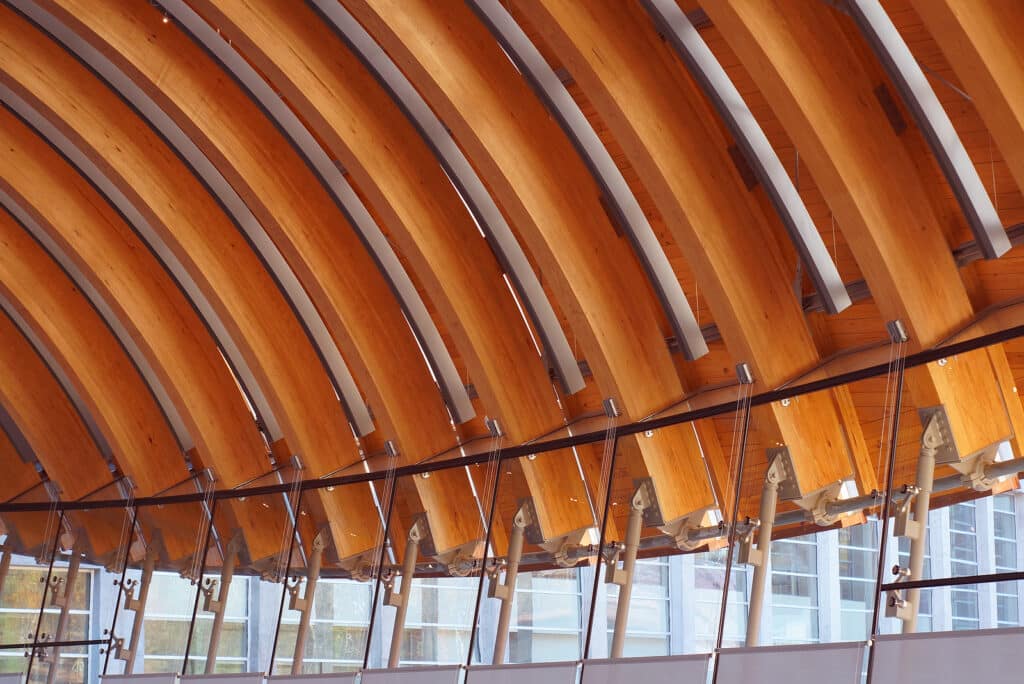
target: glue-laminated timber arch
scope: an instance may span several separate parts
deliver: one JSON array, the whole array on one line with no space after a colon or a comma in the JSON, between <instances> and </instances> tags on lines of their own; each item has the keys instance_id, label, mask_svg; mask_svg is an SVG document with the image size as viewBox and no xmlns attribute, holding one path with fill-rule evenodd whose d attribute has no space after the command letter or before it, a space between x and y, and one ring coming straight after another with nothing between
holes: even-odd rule
<instances>
[{"instance_id":1,"label":"glue-laminated timber arch","mask_svg":"<svg viewBox=\"0 0 1024 684\"><path fill-rule=\"evenodd\" d=\"M1019 44L1019 31L1024 22L1024 4L1007 0L913 0L913 6L957 75L1000 150L1018 186L1024 188L1024 61Z\"/></svg>"},{"instance_id":2,"label":"glue-laminated timber arch","mask_svg":"<svg viewBox=\"0 0 1024 684\"><path fill-rule=\"evenodd\" d=\"M693 360L706 355L709 350L695 316L661 244L628 183L593 127L552 68L548 66L532 42L499 3L473 1L472 5L488 25L506 52L547 103L551 112L561 123L563 129L577 148L628 232L642 264L675 333L676 341L687 359Z\"/></svg>"},{"instance_id":3,"label":"glue-laminated timber arch","mask_svg":"<svg viewBox=\"0 0 1024 684\"><path fill-rule=\"evenodd\" d=\"M458 3L403 2L350 0L343 3L389 53L449 127L524 238L565 311L603 394L613 397L627 418L643 417L680 399L683 389L657 324L653 301L646 294L642 273L636 262L622 258L624 248L600 202L600 190L570 142L471 10ZM665 476L662 512L666 519L685 516L715 504L695 435L687 430L668 435L661 431L652 438L637 441L647 467Z\"/></svg>"},{"instance_id":4,"label":"glue-laminated timber arch","mask_svg":"<svg viewBox=\"0 0 1024 684\"><path fill-rule=\"evenodd\" d=\"M36 490L42 490L43 483L33 463L25 460L24 454L20 453L4 428L0 430L0 470L5 474L0 480L0 501L9 502ZM45 543L48 514L37 512L35 513L5 514L0 518L0 533L6 533L3 553L21 553L26 554L39 553Z\"/></svg>"},{"instance_id":5,"label":"glue-laminated timber arch","mask_svg":"<svg viewBox=\"0 0 1024 684\"><path fill-rule=\"evenodd\" d=\"M546 369L519 315L496 260L441 166L404 114L327 25L311 10L287 1L262 3L257 10L245 3L216 1L197 4L287 97L353 177L390 228L390 232L439 307L468 367L483 403L512 444L520 443L559 428L563 421ZM571 453L543 455L528 465L538 489L533 492L543 534L556 538L593 524L582 479L560 461ZM560 500L577 502L555 514Z\"/></svg>"},{"instance_id":6,"label":"glue-laminated timber arch","mask_svg":"<svg viewBox=\"0 0 1024 684\"><path fill-rule=\"evenodd\" d=\"M287 244L286 253L291 263L300 265L301 280L311 289L322 313L326 313L334 338L342 342L388 436L394 436L402 458L412 461L444 451L455 439L438 390L387 283L353 230L337 225L345 219L310 169L241 88L224 79L204 51L174 26L163 25L160 14L145 3L79 3L61 0L59 13L116 59L128 65L137 80L192 137L233 183L266 226L272 226L279 244ZM431 528L437 548L446 550L479 537L479 524L465 479L460 473L444 473L428 482L416 483L425 500L431 501L440 515L431 515ZM147 51L137 51L133 34L139 25L149 25L157 36ZM455 414L464 420L465 409ZM157 42L163 50L151 49Z\"/></svg>"},{"instance_id":7,"label":"glue-laminated timber arch","mask_svg":"<svg viewBox=\"0 0 1024 684\"><path fill-rule=\"evenodd\" d=\"M974 165L949 118L935 94L923 70L878 0L850 0L849 10L902 95L944 173L975 236L977 245L986 258L996 258L1010 249L1011 244L990 197Z\"/></svg>"},{"instance_id":8,"label":"glue-laminated timber arch","mask_svg":"<svg viewBox=\"0 0 1024 684\"><path fill-rule=\"evenodd\" d=\"M0 213L0 290L26 320L75 385L111 446L113 457L144 497L165 490L186 475L184 456L148 387L117 340L75 286L60 269L6 212Z\"/></svg>"},{"instance_id":9,"label":"glue-laminated timber arch","mask_svg":"<svg viewBox=\"0 0 1024 684\"><path fill-rule=\"evenodd\" d=\"M577 3L559 0L518 0L516 4L540 31L585 91L624 149L705 288L716 321L733 356L750 363L758 388L773 388L798 377L822 363L803 316L800 300L792 293L789 274L773 230L753 194L747 190L727 151L729 145L712 119L696 85L685 76L639 3ZM807 395L787 406L771 404L757 429L771 435L765 444L787 444L803 494L811 494L855 473L861 492L879 488L857 421L843 421L837 402L852 402L845 387L832 392Z\"/></svg>"},{"instance_id":10,"label":"glue-laminated timber arch","mask_svg":"<svg viewBox=\"0 0 1024 684\"><path fill-rule=\"evenodd\" d=\"M819 2L786 2L755 0L725 0L707 5L706 11L743 63L794 142L828 202L862 270L881 313L887 319L901 319L909 332L911 351L931 347L962 326L974 316L971 305L919 175L905 147L894 132L852 45L840 26L834 10ZM1024 425L1020 400L993 370L1006 362L1002 346L963 355L944 367L933 363L906 373L914 403L923 408L944 404L962 457L1013 434L1020 440L1019 426Z\"/></svg>"},{"instance_id":11,"label":"glue-laminated timber arch","mask_svg":"<svg viewBox=\"0 0 1024 684\"><path fill-rule=\"evenodd\" d=\"M105 171L97 185L112 184L172 249L226 325L270 403L289 452L299 454L313 475L328 472L358 459L352 437L332 387L306 335L263 266L219 207L174 154L128 107L77 62L9 9L0 8L0 79L30 98L46 117L79 140L75 156L87 155ZM356 554L373 547L373 502L367 489L364 502L353 495L351 505L342 510L335 500L323 499L331 524L344 528L344 535L334 535L341 554Z\"/></svg>"},{"instance_id":12,"label":"glue-laminated timber arch","mask_svg":"<svg viewBox=\"0 0 1024 684\"><path fill-rule=\"evenodd\" d=\"M115 479L106 459L96 446L81 417L46 364L13 320L0 310L0 393L0 402L23 434L64 500L80 499L111 485ZM117 531L109 526L91 526L86 532L94 550L102 555L117 546Z\"/></svg>"},{"instance_id":13,"label":"glue-laminated timber arch","mask_svg":"<svg viewBox=\"0 0 1024 684\"><path fill-rule=\"evenodd\" d=\"M191 460L194 468L213 467L220 487L236 487L267 472L266 448L225 364L192 309L120 218L56 154L6 112L0 111L0 140L8 152L0 162L0 181L31 196L51 234L69 238L77 255L106 276L121 310L133 313L133 328L149 334L141 339L197 438ZM63 355L67 364L79 369L84 383L118 403L132 404L132 393L117 387L131 381L136 369L120 353L106 320L101 319L81 290L23 229L0 211L0 242L5 248L0 256L0 291L7 290ZM247 512L255 504L233 501L226 507L243 527L250 558L260 559L278 552L282 532L266 509ZM189 477L183 460L177 464L144 463L158 477L159 493ZM190 549L167 548L169 555ZM137 476L125 466L125 473L134 481ZM274 511L284 519L279 506ZM136 249L125 248L136 241Z\"/></svg>"},{"instance_id":14,"label":"glue-laminated timber arch","mask_svg":"<svg viewBox=\"0 0 1024 684\"><path fill-rule=\"evenodd\" d=\"M584 389L585 382L574 352L535 270L497 204L450 133L401 71L366 31L339 3L325 0L313 0L313 4L344 38L351 50L355 52L404 110L433 149L491 243L533 322L546 354L564 390L572 394Z\"/></svg>"}]
</instances>

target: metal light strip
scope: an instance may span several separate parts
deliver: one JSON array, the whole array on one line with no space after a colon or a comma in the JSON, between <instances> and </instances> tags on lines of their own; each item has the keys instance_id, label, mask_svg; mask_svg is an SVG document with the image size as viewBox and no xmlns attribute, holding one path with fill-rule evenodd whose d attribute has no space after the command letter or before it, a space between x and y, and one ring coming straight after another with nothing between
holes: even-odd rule
<instances>
[{"instance_id":1,"label":"metal light strip","mask_svg":"<svg viewBox=\"0 0 1024 684\"><path fill-rule=\"evenodd\" d=\"M885 10L877 0L848 0L847 5L852 16L900 92L944 173L985 257L989 259L997 258L1009 250L1011 244L1001 221L969 155L922 69Z\"/></svg>"},{"instance_id":2,"label":"metal light strip","mask_svg":"<svg viewBox=\"0 0 1024 684\"><path fill-rule=\"evenodd\" d=\"M95 288L89 279L49 234L12 196L0 188L0 206L6 209L20 226L42 246L52 259L56 261L101 317L139 371L175 434L178 442L184 451L189 451L196 445L174 403L144 354L101 293Z\"/></svg>"},{"instance_id":3,"label":"metal light strip","mask_svg":"<svg viewBox=\"0 0 1024 684\"><path fill-rule=\"evenodd\" d=\"M775 207L814 284L826 311L835 315L852 304L838 270L797 190L758 122L726 72L686 15L674 0L643 0L649 12L664 30L668 40L727 125Z\"/></svg>"},{"instance_id":4,"label":"metal light strip","mask_svg":"<svg viewBox=\"0 0 1024 684\"><path fill-rule=\"evenodd\" d=\"M594 129L559 78L530 39L498 0L469 0L470 5L484 21L522 73L530 80L588 164L594 176L624 219L624 228L629 235L676 334L685 357L691 360L706 355L708 348L683 290L659 241L625 179Z\"/></svg>"},{"instance_id":5,"label":"metal light strip","mask_svg":"<svg viewBox=\"0 0 1024 684\"><path fill-rule=\"evenodd\" d=\"M305 328L328 371L354 430L361 436L373 431L372 419L352 376L315 306L281 253L241 198L223 176L188 136L162 109L117 66L72 30L31 0L7 0L16 8L49 33L101 77L139 112L141 116L163 136L170 146L182 156L228 211L274 277ZM260 407L261 416L270 428L269 407L264 403ZM240 370L240 356L230 355L232 362ZM245 385L252 391L255 387L254 379L248 377ZM283 435L275 428L271 437L278 439ZM147 235L143 234L151 246L163 256ZM223 340L221 332L215 329L218 339ZM199 307L207 319L207 310ZM225 352L231 348L224 343Z\"/></svg>"},{"instance_id":6,"label":"metal light strip","mask_svg":"<svg viewBox=\"0 0 1024 684\"><path fill-rule=\"evenodd\" d=\"M415 286L383 233L351 186L323 148L280 96L254 68L211 26L182 0L161 0L161 6L177 21L236 78L301 153L344 211L394 291L446 401L456 423L466 422L475 416L475 409L441 336Z\"/></svg>"},{"instance_id":7,"label":"metal light strip","mask_svg":"<svg viewBox=\"0 0 1024 684\"><path fill-rule=\"evenodd\" d=\"M415 125L436 156L477 223L481 228L517 291L542 340L543 347L565 391L571 394L584 389L585 381L568 340L538 278L508 223L480 178L447 129L408 79L379 45L337 0L311 0L313 4L335 28Z\"/></svg>"}]
</instances>

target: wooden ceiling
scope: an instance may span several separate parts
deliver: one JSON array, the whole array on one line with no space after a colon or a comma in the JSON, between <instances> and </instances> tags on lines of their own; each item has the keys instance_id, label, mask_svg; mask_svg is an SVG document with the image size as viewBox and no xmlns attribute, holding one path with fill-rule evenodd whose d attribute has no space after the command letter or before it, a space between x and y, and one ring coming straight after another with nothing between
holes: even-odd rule
<instances>
[{"instance_id":1,"label":"wooden ceiling","mask_svg":"<svg viewBox=\"0 0 1024 684\"><path fill-rule=\"evenodd\" d=\"M0 0L0 408L0 457L11 476L0 497L18 503L56 494L67 500L193 492L204 469L219 490L419 463L489 448L496 428L504 446L606 427L605 400L617 406L619 424L705 406L882 361L892 352L885 323L902 321L911 353L1007 326L1024 291L1024 250L980 260L966 207L905 91L867 37L858 7L879 7L874 0L679 0L469 0ZM979 185L1002 230L1024 223L1024 62L1013 42L1024 26L1024 10L1001 0L882 0L882 7L967 152L959 172ZM478 552L494 476L500 484L492 537L500 554L517 508L532 498L537 533L548 551L585 540L599 521L609 449L600 444L545 453L499 469L457 468L399 483L391 536L399 549L416 517L426 514L434 556L448 562ZM884 487L893 378L880 377L758 408L751 417L740 516L755 515L769 447L788 446L803 494L850 479L862 494ZM729 415L619 439L607 537L618 539L637 480L650 478L665 525L731 506L740 446L739 421ZM922 408L944 405L962 456L1006 439L1020 455L1024 413L1016 387L1024 372L1022 344L1009 342L908 371L898 442L897 485L913 477ZM769 180L671 31L691 27L743 101L806 218L819 260L807 263ZM384 487L307 494L305 544L317 529L329 528L333 562L351 570L376 555ZM283 498L225 504L216 525L241 533L252 569L281 554L288 518ZM168 564L189 563L198 511L174 518L155 510L139 517L145 539L161 534ZM120 522L97 515L68 519L99 561L117 549ZM832 267L855 301L837 313L823 311L811 271ZM22 550L38 549L44 521L24 513L3 520ZM708 351L691 360L682 351L700 329ZM736 386L736 365L749 366L753 387ZM972 495L961 488L938 498L939 504ZM808 523L778 529L783 536L814 528Z\"/></svg>"}]
</instances>

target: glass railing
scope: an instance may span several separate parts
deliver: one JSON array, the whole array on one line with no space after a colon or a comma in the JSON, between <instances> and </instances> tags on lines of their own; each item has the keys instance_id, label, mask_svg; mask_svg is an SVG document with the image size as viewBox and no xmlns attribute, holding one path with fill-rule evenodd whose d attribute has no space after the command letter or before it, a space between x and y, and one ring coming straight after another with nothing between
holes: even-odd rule
<instances>
[{"instance_id":1,"label":"glass railing","mask_svg":"<svg viewBox=\"0 0 1024 684\"><path fill-rule=\"evenodd\" d=\"M729 384L629 423L615 416L589 417L523 445L492 437L440 456L374 456L371 470L352 467L325 479L304 480L302 470L282 469L234 491L216 491L205 472L156 498L124 500L119 482L81 502L54 502L43 485L0 505L5 540L0 570L0 673L25 673L28 682L95 682L103 674L263 672L277 677L449 666L479 670L495 665L562 664L595 664L680 658L714 670L750 651L871 643L900 633L1007 629L1024 625L1024 505L1018 486L1024 436L1024 413L1014 380L1018 340L988 338L902 359L894 346L890 363L841 376L827 369L805 376L812 383L754 395L751 385Z\"/></svg>"}]
</instances>

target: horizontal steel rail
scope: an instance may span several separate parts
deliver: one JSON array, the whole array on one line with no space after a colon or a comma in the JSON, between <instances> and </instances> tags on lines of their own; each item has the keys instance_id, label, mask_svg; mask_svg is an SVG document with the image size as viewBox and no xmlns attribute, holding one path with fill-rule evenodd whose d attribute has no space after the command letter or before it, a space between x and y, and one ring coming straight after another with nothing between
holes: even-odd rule
<instances>
[{"instance_id":1,"label":"horizontal steel rail","mask_svg":"<svg viewBox=\"0 0 1024 684\"><path fill-rule=\"evenodd\" d=\"M819 380L762 393L751 398L749 402L751 408L883 375L890 371L890 364L882 363ZM922 351L906 357L905 368L911 368L1002 342L1024 337L1024 324L946 346ZM618 436L625 436L726 414L736 410L736 403L728 402L683 413L630 423L615 429ZM503 462L534 454L601 442L606 439L606 432L601 430L540 442L523 444L503 449L497 458ZM413 464L394 469L394 477L406 477L453 468L460 468L489 462L493 455L488 452L463 457ZM377 481L390 477L386 471L374 471L343 476L308 480L299 483L299 489L303 491ZM241 489L219 490L213 494L213 499L229 499L282 493L293 489L289 483ZM203 501L206 497L199 493L193 494L136 498L134 505L149 506ZM122 507L126 505L125 499L118 500L58 502L55 509L64 511ZM0 503L0 513L49 511L55 504L45 503Z\"/></svg>"}]
</instances>

